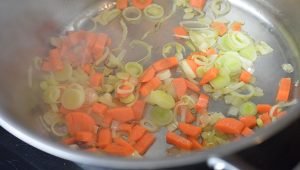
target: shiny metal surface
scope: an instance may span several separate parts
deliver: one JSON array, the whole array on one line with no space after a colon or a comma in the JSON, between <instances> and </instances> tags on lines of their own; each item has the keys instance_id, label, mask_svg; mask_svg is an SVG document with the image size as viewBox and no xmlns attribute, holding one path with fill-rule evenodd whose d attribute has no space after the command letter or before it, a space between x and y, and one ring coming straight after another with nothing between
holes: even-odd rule
<instances>
[{"instance_id":1,"label":"shiny metal surface","mask_svg":"<svg viewBox=\"0 0 300 170\"><path fill-rule=\"evenodd\" d=\"M117 168L157 168L178 166L200 162L212 156L222 156L242 149L248 146L260 143L287 125L300 115L299 105L291 107L287 116L271 125L259 130L255 135L248 138L209 150L201 152L195 152L179 157L165 156L164 151L167 145L162 142L157 142L143 160L133 160L104 156L94 155L72 150L60 145L45 132L36 120L38 113L32 111L33 106L40 100L33 90L27 87L27 69L31 62L33 57L37 55L41 56L45 55L48 46L48 37L56 35L66 30L73 29L70 25L84 14L89 14L112 2L108 0L98 1L88 0L84 1L76 0L10 0L0 2L0 82L0 125L13 134L31 145L51 154L73 161L90 165ZM246 31L257 40L263 40L271 44L275 51L271 54L258 59L255 66L258 86L262 87L266 95L255 102L274 103L275 95L279 78L283 76L292 76L297 81L299 77L300 22L298 18L300 10L296 9L300 6L300 0L231 0L234 8L227 18L246 21ZM161 49L161 45L172 38L166 37L166 33L178 22L179 18L175 16L162 26L161 30L152 36L148 41L154 44L154 57L159 58ZM129 26L129 40L136 39L149 29L148 22L137 26ZM109 31L114 41L122 33L116 21ZM291 63L295 68L295 72L291 75L283 72L280 67L284 63ZM294 87L294 96L299 99L299 87ZM171 1L156 1L165 4L170 10ZM134 60L139 57L140 53L134 55L127 58L127 60ZM217 111L223 110L212 105L210 110ZM163 134L157 136L158 140L163 138Z\"/></svg>"}]
</instances>

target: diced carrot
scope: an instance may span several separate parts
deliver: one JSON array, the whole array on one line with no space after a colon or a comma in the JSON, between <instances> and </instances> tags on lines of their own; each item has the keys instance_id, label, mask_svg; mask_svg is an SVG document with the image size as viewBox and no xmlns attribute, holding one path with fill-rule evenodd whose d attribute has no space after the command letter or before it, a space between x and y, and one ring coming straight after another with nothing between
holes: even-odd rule
<instances>
[{"instance_id":1,"label":"diced carrot","mask_svg":"<svg viewBox=\"0 0 300 170\"><path fill-rule=\"evenodd\" d=\"M101 84L103 80L103 78L104 78L102 73L96 73L90 76L90 86L93 87L99 87Z\"/></svg>"},{"instance_id":2,"label":"diced carrot","mask_svg":"<svg viewBox=\"0 0 300 170\"><path fill-rule=\"evenodd\" d=\"M108 128L103 128L99 130L97 140L97 146L101 148L103 148L112 143L112 133L110 129Z\"/></svg>"},{"instance_id":3,"label":"diced carrot","mask_svg":"<svg viewBox=\"0 0 300 170\"><path fill-rule=\"evenodd\" d=\"M178 66L179 63L177 57L167 57L169 58L164 58L157 61L153 64L153 67L156 71L157 72L163 71L167 69L170 69L174 67Z\"/></svg>"},{"instance_id":4,"label":"diced carrot","mask_svg":"<svg viewBox=\"0 0 300 170\"><path fill-rule=\"evenodd\" d=\"M190 0L189 3L191 7L196 8L202 10L204 7L206 3L206 0Z\"/></svg>"},{"instance_id":5,"label":"diced carrot","mask_svg":"<svg viewBox=\"0 0 300 170\"><path fill-rule=\"evenodd\" d=\"M166 142L169 144L171 144L177 147L178 148L186 150L188 150L192 149L192 142L185 138L176 134L176 133L171 132L167 132L166 137Z\"/></svg>"},{"instance_id":6,"label":"diced carrot","mask_svg":"<svg viewBox=\"0 0 300 170\"><path fill-rule=\"evenodd\" d=\"M186 82L187 88L197 93L200 93L201 90L200 89L197 85L188 80L186 80Z\"/></svg>"},{"instance_id":7,"label":"diced carrot","mask_svg":"<svg viewBox=\"0 0 300 170\"><path fill-rule=\"evenodd\" d=\"M251 129L247 127L245 127L241 133L241 135L247 137L245 136L249 136L255 133L254 132L252 129Z\"/></svg>"},{"instance_id":8,"label":"diced carrot","mask_svg":"<svg viewBox=\"0 0 300 170\"><path fill-rule=\"evenodd\" d=\"M173 33L176 35L183 36L188 36L188 33L186 29L182 26L178 26L173 29Z\"/></svg>"},{"instance_id":9,"label":"diced carrot","mask_svg":"<svg viewBox=\"0 0 300 170\"><path fill-rule=\"evenodd\" d=\"M103 120L102 118L101 126L105 128L107 128L111 127L111 126L113 119L111 116L106 116L108 115L104 116Z\"/></svg>"},{"instance_id":10,"label":"diced carrot","mask_svg":"<svg viewBox=\"0 0 300 170\"><path fill-rule=\"evenodd\" d=\"M200 85L203 85L209 82L217 77L219 73L219 70L216 68L214 67L212 68L205 73L202 78L200 82Z\"/></svg>"},{"instance_id":11,"label":"diced carrot","mask_svg":"<svg viewBox=\"0 0 300 170\"><path fill-rule=\"evenodd\" d=\"M254 116L243 116L245 117L240 117L240 121L247 127L252 128L256 126L256 117Z\"/></svg>"},{"instance_id":12,"label":"diced carrot","mask_svg":"<svg viewBox=\"0 0 300 170\"><path fill-rule=\"evenodd\" d=\"M129 133L131 133L133 126L133 124L126 123L123 123L119 124L119 125L117 130Z\"/></svg>"},{"instance_id":13,"label":"diced carrot","mask_svg":"<svg viewBox=\"0 0 300 170\"><path fill-rule=\"evenodd\" d=\"M196 71L198 67L198 65L194 62L195 61L191 59L187 59L186 61L190 67L193 71L195 74L196 72Z\"/></svg>"},{"instance_id":14,"label":"diced carrot","mask_svg":"<svg viewBox=\"0 0 300 170\"><path fill-rule=\"evenodd\" d=\"M269 124L269 122L270 124L272 120L269 114L270 113L264 113L260 115L259 114L259 118L263 121L264 125L265 126Z\"/></svg>"},{"instance_id":15,"label":"diced carrot","mask_svg":"<svg viewBox=\"0 0 300 170\"><path fill-rule=\"evenodd\" d=\"M242 122L233 118L224 118L219 120L218 120L214 127L215 127L215 129L221 132L228 134L232 134L237 135L241 134L241 133L245 126L244 125Z\"/></svg>"},{"instance_id":16,"label":"diced carrot","mask_svg":"<svg viewBox=\"0 0 300 170\"><path fill-rule=\"evenodd\" d=\"M223 36L227 31L227 27L224 23L220 22L215 22L217 21L213 22L211 25L211 28L216 29L214 30L218 31L219 36Z\"/></svg>"},{"instance_id":17,"label":"diced carrot","mask_svg":"<svg viewBox=\"0 0 300 170\"><path fill-rule=\"evenodd\" d=\"M116 8L122 10L128 7L128 0L117 0Z\"/></svg>"},{"instance_id":18,"label":"diced carrot","mask_svg":"<svg viewBox=\"0 0 300 170\"><path fill-rule=\"evenodd\" d=\"M234 31L241 31L242 29L242 23L238 22L237 23L236 21L231 24L231 29Z\"/></svg>"},{"instance_id":19,"label":"diced carrot","mask_svg":"<svg viewBox=\"0 0 300 170\"><path fill-rule=\"evenodd\" d=\"M114 143L118 144L119 145L129 149L130 151L131 149L133 153L135 149L134 150L133 146L130 145L127 141L120 137L117 137L113 139Z\"/></svg>"},{"instance_id":20,"label":"diced carrot","mask_svg":"<svg viewBox=\"0 0 300 170\"><path fill-rule=\"evenodd\" d=\"M203 149L202 143L201 145L198 140L196 138L192 137L191 138L190 136L186 138L192 143L192 149L196 150L200 150Z\"/></svg>"},{"instance_id":21,"label":"diced carrot","mask_svg":"<svg viewBox=\"0 0 300 170\"><path fill-rule=\"evenodd\" d=\"M205 95L206 94L201 93L199 97L198 101L195 107L196 110L200 113L205 113L207 111L209 100L209 96Z\"/></svg>"},{"instance_id":22,"label":"diced carrot","mask_svg":"<svg viewBox=\"0 0 300 170\"><path fill-rule=\"evenodd\" d=\"M52 67L51 63L48 61L44 61L41 66L42 71L48 72L53 70Z\"/></svg>"},{"instance_id":23,"label":"diced carrot","mask_svg":"<svg viewBox=\"0 0 300 170\"><path fill-rule=\"evenodd\" d=\"M109 144L102 150L108 154L119 156L129 156L133 153L132 149L116 144L112 143L110 144Z\"/></svg>"},{"instance_id":24,"label":"diced carrot","mask_svg":"<svg viewBox=\"0 0 300 170\"><path fill-rule=\"evenodd\" d=\"M151 66L150 67L146 69L142 76L140 77L139 81L143 83L144 83L148 82L154 78L155 74L156 73L154 68Z\"/></svg>"},{"instance_id":25,"label":"diced carrot","mask_svg":"<svg viewBox=\"0 0 300 170\"><path fill-rule=\"evenodd\" d=\"M172 84L175 90L176 95L178 99L179 99L186 94L187 90L187 84L184 78L176 78L172 80Z\"/></svg>"},{"instance_id":26,"label":"diced carrot","mask_svg":"<svg viewBox=\"0 0 300 170\"><path fill-rule=\"evenodd\" d=\"M137 143L133 146L137 152L141 155L144 155L146 152L154 142L156 138L155 137L154 135L150 133L146 133Z\"/></svg>"},{"instance_id":27,"label":"diced carrot","mask_svg":"<svg viewBox=\"0 0 300 170\"><path fill-rule=\"evenodd\" d=\"M195 121L196 119L196 118L191 112L187 112L186 115L185 119L185 123L191 123Z\"/></svg>"},{"instance_id":28,"label":"diced carrot","mask_svg":"<svg viewBox=\"0 0 300 170\"><path fill-rule=\"evenodd\" d=\"M62 141L63 144L68 145L75 144L76 142L75 138L73 137L66 137L68 138L64 138Z\"/></svg>"},{"instance_id":29,"label":"diced carrot","mask_svg":"<svg viewBox=\"0 0 300 170\"><path fill-rule=\"evenodd\" d=\"M128 122L132 120L134 120L135 116L133 111L131 107L115 107L117 108L112 108L107 110L106 115L108 115L112 117L112 119L120 122Z\"/></svg>"},{"instance_id":30,"label":"diced carrot","mask_svg":"<svg viewBox=\"0 0 300 170\"><path fill-rule=\"evenodd\" d=\"M84 64L82 67L83 71L88 74L90 75L91 73L92 75L93 69L91 64Z\"/></svg>"},{"instance_id":31,"label":"diced carrot","mask_svg":"<svg viewBox=\"0 0 300 170\"><path fill-rule=\"evenodd\" d=\"M276 118L279 118L287 114L287 112L286 111L283 111L279 112L275 112L274 115Z\"/></svg>"},{"instance_id":32,"label":"diced carrot","mask_svg":"<svg viewBox=\"0 0 300 170\"><path fill-rule=\"evenodd\" d=\"M135 119L135 120L139 120L143 118L144 115L145 103L146 105L145 101L141 100L137 100L132 107L133 113L134 111Z\"/></svg>"},{"instance_id":33,"label":"diced carrot","mask_svg":"<svg viewBox=\"0 0 300 170\"><path fill-rule=\"evenodd\" d=\"M291 78L283 78L280 80L279 87L277 94L276 100L280 102L287 102L289 98L289 96L291 89Z\"/></svg>"},{"instance_id":34,"label":"diced carrot","mask_svg":"<svg viewBox=\"0 0 300 170\"><path fill-rule=\"evenodd\" d=\"M179 123L178 127L180 131L184 133L186 135L193 137L199 137L202 131L202 128L189 124L185 123Z\"/></svg>"},{"instance_id":35,"label":"diced carrot","mask_svg":"<svg viewBox=\"0 0 300 170\"><path fill-rule=\"evenodd\" d=\"M107 45L108 37L106 34L102 33L101 33L97 35L97 39L94 45L92 52L93 55L95 60L97 60L101 57L102 57L104 50L105 46Z\"/></svg>"},{"instance_id":36,"label":"diced carrot","mask_svg":"<svg viewBox=\"0 0 300 170\"><path fill-rule=\"evenodd\" d=\"M60 51L60 50L56 48L57 49L54 49L50 50L48 59L49 63L50 61L51 67L54 71L63 70L64 66L64 64L61 58Z\"/></svg>"},{"instance_id":37,"label":"diced carrot","mask_svg":"<svg viewBox=\"0 0 300 170\"><path fill-rule=\"evenodd\" d=\"M252 74L250 72L243 70L240 76L240 81L241 81L245 83L250 83L252 78Z\"/></svg>"},{"instance_id":38,"label":"diced carrot","mask_svg":"<svg viewBox=\"0 0 300 170\"><path fill-rule=\"evenodd\" d=\"M86 34L86 32L81 30L79 31L72 31L68 32L68 39L70 42L70 43L74 45L75 44L77 44L85 38Z\"/></svg>"},{"instance_id":39,"label":"diced carrot","mask_svg":"<svg viewBox=\"0 0 300 170\"><path fill-rule=\"evenodd\" d=\"M158 88L161 84L161 80L158 78L156 77L154 78L145 84L141 86L140 91L141 96L146 96L150 94L150 92Z\"/></svg>"},{"instance_id":40,"label":"diced carrot","mask_svg":"<svg viewBox=\"0 0 300 170\"><path fill-rule=\"evenodd\" d=\"M141 138L142 138L142 137L147 131L145 128L139 125L135 125L132 129L132 130L129 136L129 141L133 143L137 141Z\"/></svg>"},{"instance_id":41,"label":"diced carrot","mask_svg":"<svg viewBox=\"0 0 300 170\"><path fill-rule=\"evenodd\" d=\"M92 106L92 111L96 113L104 114L108 109L108 106L105 105L101 103L94 103Z\"/></svg>"},{"instance_id":42,"label":"diced carrot","mask_svg":"<svg viewBox=\"0 0 300 170\"><path fill-rule=\"evenodd\" d=\"M95 138L94 133L86 131L78 131L76 132L75 132L74 136L76 141L79 142L89 143L90 144L95 142Z\"/></svg>"},{"instance_id":43,"label":"diced carrot","mask_svg":"<svg viewBox=\"0 0 300 170\"><path fill-rule=\"evenodd\" d=\"M84 131L93 132L96 125L96 124L93 118L92 118L88 115L86 113L78 112L70 112L72 113L68 113L65 117L67 127L70 134L75 134L75 132L80 131Z\"/></svg>"},{"instance_id":44,"label":"diced carrot","mask_svg":"<svg viewBox=\"0 0 300 170\"><path fill-rule=\"evenodd\" d=\"M136 7L137 8L141 9L142 10L151 4L152 4L152 0L132 0L132 5Z\"/></svg>"},{"instance_id":45,"label":"diced carrot","mask_svg":"<svg viewBox=\"0 0 300 170\"><path fill-rule=\"evenodd\" d=\"M216 49L212 48L208 48L205 53L207 57L208 56L211 56L217 54L217 53Z\"/></svg>"},{"instance_id":46,"label":"diced carrot","mask_svg":"<svg viewBox=\"0 0 300 170\"><path fill-rule=\"evenodd\" d=\"M269 113L272 107L271 105L267 104L257 104L257 108L256 106L257 110L257 112L262 114L263 113Z\"/></svg>"}]
</instances>

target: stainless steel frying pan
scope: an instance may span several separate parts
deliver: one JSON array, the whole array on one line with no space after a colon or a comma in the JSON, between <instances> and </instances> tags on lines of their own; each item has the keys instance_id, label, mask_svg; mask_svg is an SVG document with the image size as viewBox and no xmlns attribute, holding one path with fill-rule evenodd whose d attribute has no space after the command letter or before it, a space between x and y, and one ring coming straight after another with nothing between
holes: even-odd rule
<instances>
[{"instance_id":1,"label":"stainless steel frying pan","mask_svg":"<svg viewBox=\"0 0 300 170\"><path fill-rule=\"evenodd\" d=\"M288 115L269 126L261 129L253 136L212 149L200 152L194 152L178 157L167 156L163 153L167 145L158 141L147 154L145 159L133 160L102 155L94 155L79 151L72 150L58 143L45 132L36 119L38 114L31 109L40 100L35 94L33 89L27 87L27 69L35 55L43 56L49 47L48 38L59 34L72 28L72 23L83 16L109 6L113 2L108 0L23 0L1 0L0 5L0 125L15 136L37 148L53 155L76 162L103 167L135 169L148 168L158 168L179 166L201 162L212 156L224 156L253 145L259 144L285 127L300 116L300 105L294 105L288 109ZM274 103L275 94L279 78L285 76L293 77L294 82L299 79L300 57L299 53L300 47L300 9L300 0L231 0L233 8L228 18L246 21L246 31L256 39L268 42L274 49L273 53L258 59L255 66L257 81L257 85L265 90L265 96L257 100L257 102ZM160 46L172 38L165 35L178 21L175 15L156 33L148 40L154 44L154 59L160 58ZM129 39L135 39L150 28L152 24L146 22L137 26L129 26L129 30L135 30L129 34ZM289 75L281 70L282 63L289 63L294 66L295 72ZM118 25L112 29L108 30L112 36L117 36L122 33ZM299 88L296 82L293 92L293 97L300 99ZM171 8L172 0L160 0L167 10ZM135 60L137 56L132 56L126 60ZM158 140L164 136L158 134Z\"/></svg>"}]
</instances>

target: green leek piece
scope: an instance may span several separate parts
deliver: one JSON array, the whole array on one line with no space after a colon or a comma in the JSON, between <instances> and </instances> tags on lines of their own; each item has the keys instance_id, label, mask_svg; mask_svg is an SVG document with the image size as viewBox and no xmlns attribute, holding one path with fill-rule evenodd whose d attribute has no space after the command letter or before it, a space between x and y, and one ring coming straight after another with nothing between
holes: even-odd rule
<instances>
[{"instance_id":1,"label":"green leek piece","mask_svg":"<svg viewBox=\"0 0 300 170\"><path fill-rule=\"evenodd\" d=\"M262 120L263 119L258 118L256 121L258 127L260 127L260 128L264 126L264 124Z\"/></svg>"},{"instance_id":2,"label":"green leek piece","mask_svg":"<svg viewBox=\"0 0 300 170\"><path fill-rule=\"evenodd\" d=\"M240 50L239 53L242 57L246 58L252 61L255 61L257 57L256 47L252 44L247 47Z\"/></svg>"},{"instance_id":3,"label":"green leek piece","mask_svg":"<svg viewBox=\"0 0 300 170\"><path fill-rule=\"evenodd\" d=\"M78 89L72 88L68 89L66 89L63 93L61 98L61 102L64 108L68 109L73 110L80 108L84 102L85 98L84 92Z\"/></svg>"},{"instance_id":4,"label":"green leek piece","mask_svg":"<svg viewBox=\"0 0 300 170\"><path fill-rule=\"evenodd\" d=\"M156 90L151 92L147 99L147 102L151 104L155 104L162 108L166 109L170 109L174 107L175 105L175 101L171 95L161 90Z\"/></svg>"},{"instance_id":5,"label":"green leek piece","mask_svg":"<svg viewBox=\"0 0 300 170\"><path fill-rule=\"evenodd\" d=\"M73 72L72 66L69 64L65 63L64 65L64 69L59 71L54 72L54 76L57 81L66 81L70 79L72 75L72 70Z\"/></svg>"},{"instance_id":6,"label":"green leek piece","mask_svg":"<svg viewBox=\"0 0 300 170\"><path fill-rule=\"evenodd\" d=\"M230 83L230 79L229 75L218 75L216 78L211 81L210 82L211 86L215 89L221 89L229 85Z\"/></svg>"},{"instance_id":7,"label":"green leek piece","mask_svg":"<svg viewBox=\"0 0 300 170\"><path fill-rule=\"evenodd\" d=\"M253 116L257 114L257 112L256 105L252 102L246 102L242 104L239 109L240 109L240 112L241 116Z\"/></svg>"},{"instance_id":8,"label":"green leek piece","mask_svg":"<svg viewBox=\"0 0 300 170\"><path fill-rule=\"evenodd\" d=\"M236 75L240 73L242 68L242 64L239 58L239 54L235 52L227 52L225 53L217 59L215 64L217 68L221 69L224 68L228 70L230 75Z\"/></svg>"},{"instance_id":9,"label":"green leek piece","mask_svg":"<svg viewBox=\"0 0 300 170\"><path fill-rule=\"evenodd\" d=\"M143 74L143 66L140 64L136 62L128 62L125 66L125 71L130 74L130 75L134 77L138 77Z\"/></svg>"},{"instance_id":10,"label":"green leek piece","mask_svg":"<svg viewBox=\"0 0 300 170\"><path fill-rule=\"evenodd\" d=\"M153 107L153 108L150 113L150 118L152 122L158 126L165 126L171 123L174 119L174 114L171 110L162 108L157 106Z\"/></svg>"},{"instance_id":11,"label":"green leek piece","mask_svg":"<svg viewBox=\"0 0 300 170\"><path fill-rule=\"evenodd\" d=\"M123 104L128 104L133 102L135 99L135 95L134 94L130 94L129 96L124 98L120 98L120 102L125 103Z\"/></svg>"},{"instance_id":12,"label":"green leek piece","mask_svg":"<svg viewBox=\"0 0 300 170\"><path fill-rule=\"evenodd\" d=\"M99 22L100 24L104 26L108 24L118 16L122 13L121 12L119 9L113 9L111 10L107 10L103 12L99 15L93 18L93 19L95 22Z\"/></svg>"},{"instance_id":13,"label":"green leek piece","mask_svg":"<svg viewBox=\"0 0 300 170\"><path fill-rule=\"evenodd\" d=\"M149 19L156 20L162 18L164 14L164 8L161 6L157 4L154 3L146 7L143 11L145 16L149 18Z\"/></svg>"},{"instance_id":14,"label":"green leek piece","mask_svg":"<svg viewBox=\"0 0 300 170\"><path fill-rule=\"evenodd\" d=\"M44 102L49 104L56 103L60 96L60 89L56 86L48 86L43 93L43 98Z\"/></svg>"}]
</instances>

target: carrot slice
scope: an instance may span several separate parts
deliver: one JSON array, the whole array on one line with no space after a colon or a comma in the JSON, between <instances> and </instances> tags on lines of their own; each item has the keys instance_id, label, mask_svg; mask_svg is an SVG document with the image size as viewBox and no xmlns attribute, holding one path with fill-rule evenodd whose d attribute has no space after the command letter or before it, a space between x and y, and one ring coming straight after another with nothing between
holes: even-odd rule
<instances>
[{"instance_id":1,"label":"carrot slice","mask_svg":"<svg viewBox=\"0 0 300 170\"><path fill-rule=\"evenodd\" d=\"M104 78L102 73L96 73L92 75L91 74L90 81L90 86L92 87L96 87L100 86L103 80L103 78Z\"/></svg>"},{"instance_id":2,"label":"carrot slice","mask_svg":"<svg viewBox=\"0 0 300 170\"><path fill-rule=\"evenodd\" d=\"M174 67L178 66L179 63L177 57L167 57L169 58L164 58L157 61L153 64L153 67L156 71L157 72L163 71L167 69L170 69Z\"/></svg>"},{"instance_id":3,"label":"carrot slice","mask_svg":"<svg viewBox=\"0 0 300 170\"><path fill-rule=\"evenodd\" d=\"M264 113L260 115L259 114L259 118L263 121L264 125L265 126L272 122L272 120L269 114L270 113Z\"/></svg>"},{"instance_id":4,"label":"carrot slice","mask_svg":"<svg viewBox=\"0 0 300 170\"><path fill-rule=\"evenodd\" d=\"M179 27L175 27L173 30L173 33L176 35L184 36L188 36L188 33L186 29L182 26L177 26Z\"/></svg>"},{"instance_id":5,"label":"carrot slice","mask_svg":"<svg viewBox=\"0 0 300 170\"><path fill-rule=\"evenodd\" d=\"M68 145L75 144L76 142L76 141L75 137L66 137L68 138L64 138L62 141L63 144Z\"/></svg>"},{"instance_id":6,"label":"carrot slice","mask_svg":"<svg viewBox=\"0 0 300 170\"><path fill-rule=\"evenodd\" d=\"M192 149L192 142L185 138L176 134L176 133L171 132L167 132L166 137L166 142L169 144L171 144L177 147L178 148L186 150L188 150Z\"/></svg>"},{"instance_id":7,"label":"carrot slice","mask_svg":"<svg viewBox=\"0 0 300 170\"><path fill-rule=\"evenodd\" d=\"M241 133L241 135L246 137L251 135L254 134L254 131L251 129L247 127L245 127Z\"/></svg>"},{"instance_id":8,"label":"carrot slice","mask_svg":"<svg viewBox=\"0 0 300 170\"><path fill-rule=\"evenodd\" d=\"M240 117L240 121L247 127L252 128L256 126L256 117L254 116L243 116L245 117Z\"/></svg>"},{"instance_id":9,"label":"carrot slice","mask_svg":"<svg viewBox=\"0 0 300 170\"><path fill-rule=\"evenodd\" d=\"M139 120L143 118L145 106L145 103L146 105L145 101L141 100L137 100L132 107L133 113L134 111L135 119L135 120Z\"/></svg>"},{"instance_id":10,"label":"carrot slice","mask_svg":"<svg viewBox=\"0 0 300 170\"><path fill-rule=\"evenodd\" d=\"M202 78L200 82L200 85L203 85L209 82L217 77L219 73L219 70L218 69L213 67L214 68L212 68L205 73Z\"/></svg>"},{"instance_id":11,"label":"carrot slice","mask_svg":"<svg viewBox=\"0 0 300 170\"><path fill-rule=\"evenodd\" d=\"M187 112L186 115L185 119L185 123L191 123L195 121L196 119L196 118L191 112Z\"/></svg>"},{"instance_id":12,"label":"carrot slice","mask_svg":"<svg viewBox=\"0 0 300 170\"><path fill-rule=\"evenodd\" d=\"M112 122L113 120L111 116L104 116L103 121L102 119L101 125L102 127L107 128L111 127Z\"/></svg>"},{"instance_id":13,"label":"carrot slice","mask_svg":"<svg viewBox=\"0 0 300 170\"><path fill-rule=\"evenodd\" d=\"M97 146L101 148L103 148L112 143L112 133L110 129L108 128L102 128L104 129L100 129L98 133L97 142Z\"/></svg>"},{"instance_id":14,"label":"carrot slice","mask_svg":"<svg viewBox=\"0 0 300 170\"><path fill-rule=\"evenodd\" d=\"M108 109L109 108L105 105L100 103L94 103L92 106L92 111L99 114L104 114Z\"/></svg>"},{"instance_id":15,"label":"carrot slice","mask_svg":"<svg viewBox=\"0 0 300 170\"><path fill-rule=\"evenodd\" d=\"M194 62L195 61L189 58L185 61L187 61L187 63L190 67L195 74L196 72L196 71L199 65Z\"/></svg>"},{"instance_id":16,"label":"carrot slice","mask_svg":"<svg viewBox=\"0 0 300 170\"><path fill-rule=\"evenodd\" d=\"M134 120L135 116L133 111L132 108L128 107L115 107L117 108L112 108L107 110L106 115L110 116L114 120L121 122L128 122L132 120Z\"/></svg>"},{"instance_id":17,"label":"carrot slice","mask_svg":"<svg viewBox=\"0 0 300 170\"><path fill-rule=\"evenodd\" d=\"M193 137L197 137L201 134L202 130L202 128L189 124L185 123L179 123L178 127L180 131L189 136Z\"/></svg>"},{"instance_id":18,"label":"carrot slice","mask_svg":"<svg viewBox=\"0 0 300 170\"><path fill-rule=\"evenodd\" d=\"M191 7L200 9L201 11L203 9L206 3L206 0L190 0L189 3Z\"/></svg>"},{"instance_id":19,"label":"carrot slice","mask_svg":"<svg viewBox=\"0 0 300 170\"><path fill-rule=\"evenodd\" d=\"M209 56L217 54L217 53L216 49L212 48L208 48L210 49L207 49L206 53L205 51L206 56Z\"/></svg>"},{"instance_id":20,"label":"carrot slice","mask_svg":"<svg viewBox=\"0 0 300 170\"><path fill-rule=\"evenodd\" d=\"M267 104L257 104L257 112L262 114L263 113L269 113L272 107L271 105Z\"/></svg>"},{"instance_id":21,"label":"carrot slice","mask_svg":"<svg viewBox=\"0 0 300 170\"><path fill-rule=\"evenodd\" d=\"M201 93L199 97L198 101L195 107L196 110L200 113L205 113L207 111L209 100L209 96L205 95L206 94Z\"/></svg>"},{"instance_id":22,"label":"carrot slice","mask_svg":"<svg viewBox=\"0 0 300 170\"><path fill-rule=\"evenodd\" d=\"M146 133L137 143L133 146L137 152L141 155L144 155L145 153L150 147L154 142L156 138L155 137L154 135L150 133Z\"/></svg>"},{"instance_id":23,"label":"carrot slice","mask_svg":"<svg viewBox=\"0 0 300 170\"><path fill-rule=\"evenodd\" d=\"M241 81L245 83L250 83L252 78L252 74L250 72L243 70L240 76L240 81Z\"/></svg>"},{"instance_id":24,"label":"carrot slice","mask_svg":"<svg viewBox=\"0 0 300 170\"><path fill-rule=\"evenodd\" d=\"M237 23L236 21L231 24L231 29L234 31L241 31L242 29L242 23L238 22Z\"/></svg>"},{"instance_id":25,"label":"carrot slice","mask_svg":"<svg viewBox=\"0 0 300 170\"><path fill-rule=\"evenodd\" d=\"M92 118L88 115L86 113L78 112L70 112L72 113L68 113L65 117L67 127L70 134L75 134L75 132L80 131L84 131L93 132L96 125L96 124L93 118Z\"/></svg>"},{"instance_id":26,"label":"carrot slice","mask_svg":"<svg viewBox=\"0 0 300 170\"><path fill-rule=\"evenodd\" d=\"M223 36L228 30L227 31L227 27L224 23L220 22L214 22L211 24L211 28L216 29L214 30L218 31L219 36Z\"/></svg>"},{"instance_id":27,"label":"carrot slice","mask_svg":"<svg viewBox=\"0 0 300 170\"><path fill-rule=\"evenodd\" d=\"M127 141L120 137L117 137L113 139L114 143L115 143L126 148L127 148L133 152L134 152L134 150L133 146L128 143Z\"/></svg>"},{"instance_id":28,"label":"carrot slice","mask_svg":"<svg viewBox=\"0 0 300 170\"><path fill-rule=\"evenodd\" d=\"M95 60L98 60L101 56L102 58L103 52L104 54L104 49L108 42L108 38L109 39L107 35L103 33L99 33L101 34L96 35L97 37L96 41L92 50L92 54L93 54Z\"/></svg>"},{"instance_id":29,"label":"carrot slice","mask_svg":"<svg viewBox=\"0 0 300 170\"><path fill-rule=\"evenodd\" d=\"M286 102L288 101L290 92L291 90L291 78L282 78L280 81L279 85L279 89L278 90L276 99L277 101Z\"/></svg>"},{"instance_id":30,"label":"carrot slice","mask_svg":"<svg viewBox=\"0 0 300 170\"><path fill-rule=\"evenodd\" d=\"M123 123L119 124L119 125L117 130L129 133L131 133L133 126L133 124L126 123Z\"/></svg>"},{"instance_id":31,"label":"carrot slice","mask_svg":"<svg viewBox=\"0 0 300 170\"><path fill-rule=\"evenodd\" d=\"M216 124L215 125L215 129L221 132L228 134L232 134L237 135L241 134L242 131L244 127L244 124L240 121L233 118L224 118L219 120L218 120Z\"/></svg>"},{"instance_id":32,"label":"carrot slice","mask_svg":"<svg viewBox=\"0 0 300 170\"><path fill-rule=\"evenodd\" d=\"M186 138L192 143L192 149L196 150L200 150L203 149L202 143L201 145L198 140L196 138L192 137L191 138L190 136Z\"/></svg>"},{"instance_id":33,"label":"carrot slice","mask_svg":"<svg viewBox=\"0 0 300 170\"><path fill-rule=\"evenodd\" d=\"M121 156L130 156L133 152L131 148L128 148L117 144L111 143L113 144L109 144L102 150L105 152L112 155Z\"/></svg>"},{"instance_id":34,"label":"carrot slice","mask_svg":"<svg viewBox=\"0 0 300 170\"><path fill-rule=\"evenodd\" d=\"M145 84L141 86L140 90L140 94L143 96L145 96L149 95L151 91L157 89L161 84L161 80L158 78L156 77L154 78Z\"/></svg>"},{"instance_id":35,"label":"carrot slice","mask_svg":"<svg viewBox=\"0 0 300 170\"><path fill-rule=\"evenodd\" d=\"M150 80L154 78L155 74L156 73L154 68L151 66L150 67L146 69L142 76L140 77L139 81L143 83L149 82Z\"/></svg>"},{"instance_id":36,"label":"carrot slice","mask_svg":"<svg viewBox=\"0 0 300 170\"><path fill-rule=\"evenodd\" d=\"M91 144L95 142L95 138L94 133L85 131L77 131L74 135L76 141L81 142L87 143Z\"/></svg>"},{"instance_id":37,"label":"carrot slice","mask_svg":"<svg viewBox=\"0 0 300 170\"><path fill-rule=\"evenodd\" d=\"M128 0L117 0L116 4L116 8L122 10L128 7Z\"/></svg>"},{"instance_id":38,"label":"carrot slice","mask_svg":"<svg viewBox=\"0 0 300 170\"><path fill-rule=\"evenodd\" d=\"M201 90L200 89L197 85L188 80L186 80L186 82L187 88L197 93L200 93Z\"/></svg>"},{"instance_id":39,"label":"carrot slice","mask_svg":"<svg viewBox=\"0 0 300 170\"><path fill-rule=\"evenodd\" d=\"M186 94L187 90L187 86L186 82L184 78L176 78L172 80L172 84L175 90L175 92L178 98L179 99Z\"/></svg>"},{"instance_id":40,"label":"carrot slice","mask_svg":"<svg viewBox=\"0 0 300 170\"><path fill-rule=\"evenodd\" d=\"M137 8L141 9L141 10L145 8L151 4L152 4L152 0L132 0L132 5L136 7Z\"/></svg>"},{"instance_id":41,"label":"carrot slice","mask_svg":"<svg viewBox=\"0 0 300 170\"><path fill-rule=\"evenodd\" d=\"M147 131L145 128L139 125L135 125L132 129L132 130L129 137L129 141L134 143L135 142L139 140Z\"/></svg>"},{"instance_id":42,"label":"carrot slice","mask_svg":"<svg viewBox=\"0 0 300 170\"><path fill-rule=\"evenodd\" d=\"M92 75L93 69L91 64L84 64L82 67L83 71L88 74L90 75L91 73Z\"/></svg>"}]
</instances>

